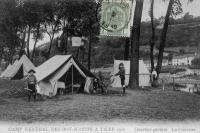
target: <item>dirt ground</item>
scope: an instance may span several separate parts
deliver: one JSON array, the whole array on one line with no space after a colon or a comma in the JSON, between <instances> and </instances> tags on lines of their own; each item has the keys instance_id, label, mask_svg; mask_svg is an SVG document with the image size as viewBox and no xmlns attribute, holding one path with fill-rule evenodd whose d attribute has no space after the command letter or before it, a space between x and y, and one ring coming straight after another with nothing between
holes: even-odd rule
<instances>
[{"instance_id":1,"label":"dirt ground","mask_svg":"<svg viewBox=\"0 0 200 133\"><path fill-rule=\"evenodd\" d=\"M0 81L0 93L4 95L0 95L0 121L18 121L32 123L30 122L43 121L84 121L84 120L91 121L102 121L125 120L155 120L153 121L162 120L166 121L171 120L175 120L179 121L186 120L200 120L200 95L185 93L186 92L173 91L170 89L166 89L164 92L160 89L136 90L128 90L126 96L120 96L120 89L109 88L109 91L107 95L98 95L76 94L72 95L70 94L63 96L56 97L49 99L50 98L43 99L39 98L36 102L27 102L27 97L24 96L18 97L6 96L10 93L5 93L5 91L10 89L14 87L14 89L22 86L22 83L6 81Z\"/></svg>"}]
</instances>

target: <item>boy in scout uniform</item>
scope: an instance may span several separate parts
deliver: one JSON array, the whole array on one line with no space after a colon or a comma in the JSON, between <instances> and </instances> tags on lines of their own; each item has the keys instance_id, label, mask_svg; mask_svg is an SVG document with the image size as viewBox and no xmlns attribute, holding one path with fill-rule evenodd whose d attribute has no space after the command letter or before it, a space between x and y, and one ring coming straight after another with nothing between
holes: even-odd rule
<instances>
[{"instance_id":1,"label":"boy in scout uniform","mask_svg":"<svg viewBox=\"0 0 200 133\"><path fill-rule=\"evenodd\" d=\"M119 76L121 80L121 84L123 89L123 94L125 94L125 88L126 90L125 81L125 70L124 65L125 64L121 63L119 65L119 72L115 74L115 76Z\"/></svg>"},{"instance_id":2,"label":"boy in scout uniform","mask_svg":"<svg viewBox=\"0 0 200 133\"><path fill-rule=\"evenodd\" d=\"M32 100L31 99L31 95L33 95L34 99L34 102L36 100L36 96L37 92L36 88L37 80L35 74L34 76L35 71L32 69L27 73L29 73L28 77L26 79L28 87L29 92L28 97L28 101Z\"/></svg>"}]
</instances>

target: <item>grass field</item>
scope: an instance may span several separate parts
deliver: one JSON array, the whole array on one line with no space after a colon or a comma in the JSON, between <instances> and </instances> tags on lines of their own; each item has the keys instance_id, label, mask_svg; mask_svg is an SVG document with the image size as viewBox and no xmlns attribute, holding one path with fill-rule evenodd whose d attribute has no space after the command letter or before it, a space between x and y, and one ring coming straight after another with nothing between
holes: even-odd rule
<instances>
[{"instance_id":1,"label":"grass field","mask_svg":"<svg viewBox=\"0 0 200 133\"><path fill-rule=\"evenodd\" d=\"M125 120L165 120L163 121L171 120L175 120L179 121L186 120L200 120L200 96L198 95L175 91L167 88L164 92L160 89L136 90L128 90L126 96L120 96L120 89L109 88L109 93L106 95L91 95L81 94L67 95L58 97L43 99L39 98L37 102L27 102L27 97L25 97L24 93L20 93L20 96L16 97L16 93L12 96L8 91L22 87L23 88L22 82L12 81L0 80L0 120L5 121L18 121L32 123L30 122L47 121L85 121L83 120L92 121L102 121Z\"/></svg>"}]
</instances>

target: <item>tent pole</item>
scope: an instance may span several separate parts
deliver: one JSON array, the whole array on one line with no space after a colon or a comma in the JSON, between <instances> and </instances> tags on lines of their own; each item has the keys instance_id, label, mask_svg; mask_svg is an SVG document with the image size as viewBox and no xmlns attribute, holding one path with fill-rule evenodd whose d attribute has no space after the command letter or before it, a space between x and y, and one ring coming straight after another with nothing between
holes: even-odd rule
<instances>
[{"instance_id":1,"label":"tent pole","mask_svg":"<svg viewBox=\"0 0 200 133\"><path fill-rule=\"evenodd\" d=\"M72 95L73 93L73 77L74 79L73 74L73 63L72 66Z\"/></svg>"}]
</instances>

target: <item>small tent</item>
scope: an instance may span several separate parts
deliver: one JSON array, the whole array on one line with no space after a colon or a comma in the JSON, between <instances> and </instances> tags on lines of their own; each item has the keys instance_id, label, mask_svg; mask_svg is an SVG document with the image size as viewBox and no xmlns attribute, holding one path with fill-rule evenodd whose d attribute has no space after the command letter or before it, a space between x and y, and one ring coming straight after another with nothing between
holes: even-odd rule
<instances>
[{"instance_id":1,"label":"small tent","mask_svg":"<svg viewBox=\"0 0 200 133\"><path fill-rule=\"evenodd\" d=\"M58 88L65 88L65 90L73 90L72 87L73 85L78 84L80 84L79 85L84 83L83 90L85 92L90 93L90 91L92 84L92 80L95 76L88 70L82 65L78 62L78 60L71 55L56 55L45 62L39 66L35 69L36 73L36 75L35 73L38 83L38 85L37 90L39 94L50 96L55 96L57 93ZM67 88L70 84L71 86Z\"/></svg>"},{"instance_id":2,"label":"small tent","mask_svg":"<svg viewBox=\"0 0 200 133\"><path fill-rule=\"evenodd\" d=\"M3 78L5 75L9 70L12 66L10 63L0 76L0 78ZM16 61L17 61L17 60L16 59Z\"/></svg>"},{"instance_id":3,"label":"small tent","mask_svg":"<svg viewBox=\"0 0 200 133\"><path fill-rule=\"evenodd\" d=\"M35 68L34 64L30 61L26 55L24 55L19 59L21 60L16 60L12 66L10 68L3 76L5 78L11 79L12 80L16 80L21 79L26 76L28 75L28 71L32 69L36 69Z\"/></svg>"},{"instance_id":4,"label":"small tent","mask_svg":"<svg viewBox=\"0 0 200 133\"><path fill-rule=\"evenodd\" d=\"M13 67L14 66L16 66L18 62L18 60L14 60L16 61L11 65L9 66L11 67L7 67L5 71L1 74L1 78L8 78L8 75Z\"/></svg>"},{"instance_id":5,"label":"small tent","mask_svg":"<svg viewBox=\"0 0 200 133\"><path fill-rule=\"evenodd\" d=\"M144 63L143 60L139 60L139 86L150 86L150 73ZM113 74L116 74L119 70L119 64L122 63L124 64L125 70L125 85L128 85L129 81L130 71L130 61L118 60L114 60ZM115 76L112 83L112 87L121 87L121 81L119 77L120 76Z\"/></svg>"}]
</instances>

